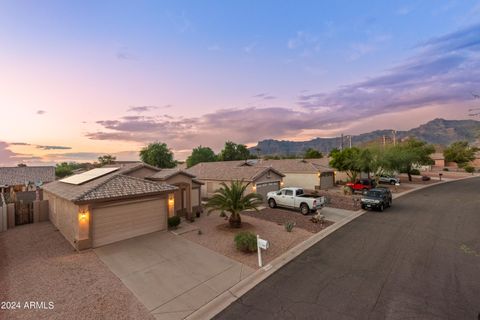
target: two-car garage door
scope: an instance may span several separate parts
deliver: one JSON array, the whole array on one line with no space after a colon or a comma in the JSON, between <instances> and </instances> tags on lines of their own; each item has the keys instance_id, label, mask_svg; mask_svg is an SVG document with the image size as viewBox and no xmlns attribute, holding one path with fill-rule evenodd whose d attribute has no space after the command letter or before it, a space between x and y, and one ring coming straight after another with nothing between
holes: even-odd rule
<instances>
[{"instance_id":1,"label":"two-car garage door","mask_svg":"<svg viewBox=\"0 0 480 320\"><path fill-rule=\"evenodd\" d=\"M134 201L111 204L111 205L94 208L92 214L92 233L93 247L97 247L118 241L149 233L166 229L167 227L167 210L165 198L152 200Z\"/></svg>"}]
</instances>

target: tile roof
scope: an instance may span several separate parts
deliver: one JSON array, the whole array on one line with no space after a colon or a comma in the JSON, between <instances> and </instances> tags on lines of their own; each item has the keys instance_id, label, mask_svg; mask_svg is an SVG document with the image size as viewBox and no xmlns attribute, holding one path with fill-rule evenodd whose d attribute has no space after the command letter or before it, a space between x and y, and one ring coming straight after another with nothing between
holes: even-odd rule
<instances>
[{"instance_id":1,"label":"tile roof","mask_svg":"<svg viewBox=\"0 0 480 320\"><path fill-rule=\"evenodd\" d=\"M143 163L136 163L122 166L116 171L79 185L70 184L59 181L51 182L43 186L43 189L60 197L75 202L108 199L131 196L138 196L153 193L158 193L176 189L176 187L170 185L146 180L125 175L132 171L133 169L142 167ZM116 165L108 165L113 168Z\"/></svg>"},{"instance_id":2,"label":"tile roof","mask_svg":"<svg viewBox=\"0 0 480 320\"><path fill-rule=\"evenodd\" d=\"M163 184L134 177L122 175L114 175L102 183L73 200L75 202L88 202L102 200L109 200L119 198L161 193L167 191L172 191L178 188L167 184Z\"/></svg>"},{"instance_id":3,"label":"tile roof","mask_svg":"<svg viewBox=\"0 0 480 320\"><path fill-rule=\"evenodd\" d=\"M269 170L271 170L281 176L285 176L280 172L271 167L257 166L242 166L240 165L246 161L226 161L222 162L216 162L200 163L186 170L189 173L195 176L200 180L217 180L224 181L235 180L254 181L259 177Z\"/></svg>"},{"instance_id":4,"label":"tile roof","mask_svg":"<svg viewBox=\"0 0 480 320\"><path fill-rule=\"evenodd\" d=\"M172 169L162 169L151 176L147 178L149 179L160 180L165 180L170 178L178 174L183 174L195 179L195 175L189 173L184 170L174 168Z\"/></svg>"},{"instance_id":5,"label":"tile roof","mask_svg":"<svg viewBox=\"0 0 480 320\"><path fill-rule=\"evenodd\" d=\"M254 165L259 166L270 166L283 173L317 173L320 171L333 171L331 168L323 166L323 165L311 162L310 160L294 159L281 159L279 160L260 160Z\"/></svg>"},{"instance_id":6,"label":"tile roof","mask_svg":"<svg viewBox=\"0 0 480 320\"><path fill-rule=\"evenodd\" d=\"M55 167L51 166L27 166L25 167L0 167L0 185L24 185L26 180L27 181L34 183L40 180L45 183L50 182L55 180Z\"/></svg>"}]
</instances>

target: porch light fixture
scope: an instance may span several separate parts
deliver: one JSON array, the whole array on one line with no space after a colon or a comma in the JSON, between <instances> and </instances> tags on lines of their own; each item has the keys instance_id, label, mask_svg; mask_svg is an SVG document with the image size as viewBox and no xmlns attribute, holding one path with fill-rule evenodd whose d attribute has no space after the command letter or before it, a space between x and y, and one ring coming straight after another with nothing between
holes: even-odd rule
<instances>
[{"instance_id":1,"label":"porch light fixture","mask_svg":"<svg viewBox=\"0 0 480 320\"><path fill-rule=\"evenodd\" d=\"M87 210L83 210L79 212L78 215L79 222L84 222L88 220L88 212Z\"/></svg>"}]
</instances>

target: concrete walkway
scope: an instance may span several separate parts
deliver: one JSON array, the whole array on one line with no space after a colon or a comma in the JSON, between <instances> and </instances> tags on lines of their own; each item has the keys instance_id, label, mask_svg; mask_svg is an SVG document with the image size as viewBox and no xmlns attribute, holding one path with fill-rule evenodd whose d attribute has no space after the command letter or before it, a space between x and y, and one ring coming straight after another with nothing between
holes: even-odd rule
<instances>
[{"instance_id":1,"label":"concrete walkway","mask_svg":"<svg viewBox=\"0 0 480 320\"><path fill-rule=\"evenodd\" d=\"M325 219L334 222L338 222L348 217L355 215L356 211L354 211L342 209L327 207L323 207L325 208L322 208L320 213L325 216Z\"/></svg>"},{"instance_id":2,"label":"concrete walkway","mask_svg":"<svg viewBox=\"0 0 480 320\"><path fill-rule=\"evenodd\" d=\"M95 253L110 269L135 295L157 319L183 319L251 274L254 270L246 266L199 245L167 232L157 232L151 234L123 241L95 249Z\"/></svg>"}]
</instances>

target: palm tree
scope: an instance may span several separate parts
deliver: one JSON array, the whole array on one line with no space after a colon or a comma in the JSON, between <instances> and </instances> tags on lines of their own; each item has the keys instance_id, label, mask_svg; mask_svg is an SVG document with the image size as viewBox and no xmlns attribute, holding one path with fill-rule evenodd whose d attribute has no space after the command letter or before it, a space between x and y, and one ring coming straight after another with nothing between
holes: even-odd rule
<instances>
[{"instance_id":1,"label":"palm tree","mask_svg":"<svg viewBox=\"0 0 480 320\"><path fill-rule=\"evenodd\" d=\"M237 180L231 182L229 186L225 183L221 182L221 188L215 191L215 193L205 206L209 208L208 213L217 210L229 213L229 223L232 228L241 228L241 219L240 212L249 209L253 209L257 211L259 206L263 204L262 196L256 193L250 193L245 195L245 192L250 183L245 183Z\"/></svg>"}]
</instances>

